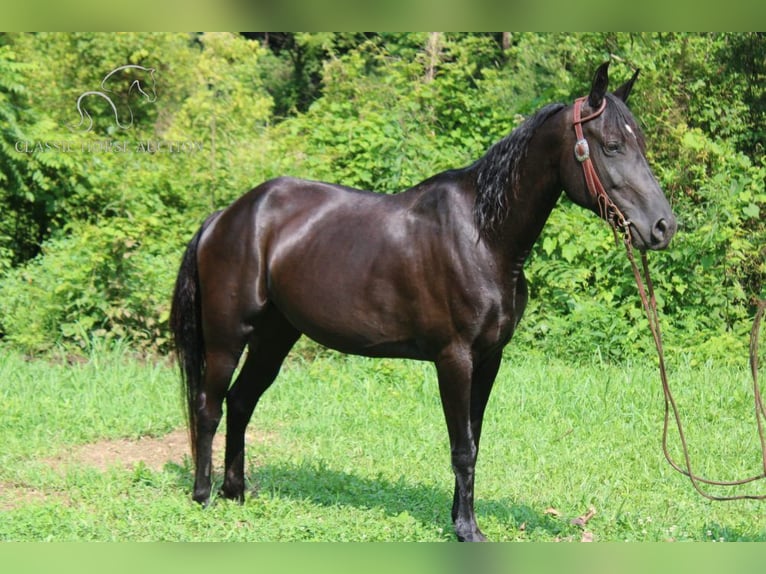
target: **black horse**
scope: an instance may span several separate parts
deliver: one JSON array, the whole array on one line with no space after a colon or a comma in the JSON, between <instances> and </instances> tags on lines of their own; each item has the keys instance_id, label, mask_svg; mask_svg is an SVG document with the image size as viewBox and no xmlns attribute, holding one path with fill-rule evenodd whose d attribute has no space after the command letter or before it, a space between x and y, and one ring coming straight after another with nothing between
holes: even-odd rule
<instances>
[{"instance_id":1,"label":"black horse","mask_svg":"<svg viewBox=\"0 0 766 574\"><path fill-rule=\"evenodd\" d=\"M537 112L470 166L440 173L399 194L383 195L325 183L282 177L263 183L207 219L188 245L177 278L170 321L188 400L188 418L195 466L194 500L206 505L211 493L211 444L226 400L227 418L223 497L244 500L244 433L258 400L275 379L286 355L302 333L326 346L348 353L377 357L398 357L434 361L448 430L455 481L452 515L457 538L466 541L485 540L474 517L474 475L485 407L503 355L528 301L523 265L563 189L574 202L611 220L615 212L638 249L665 249L677 229L674 215L647 163L642 133L625 103L638 73L613 93L607 93L608 62L597 69L589 96L574 106L550 104ZM586 142L612 212L590 191L575 153L575 123L580 124ZM230 381L246 346L248 355L233 386Z\"/></svg>"}]
</instances>

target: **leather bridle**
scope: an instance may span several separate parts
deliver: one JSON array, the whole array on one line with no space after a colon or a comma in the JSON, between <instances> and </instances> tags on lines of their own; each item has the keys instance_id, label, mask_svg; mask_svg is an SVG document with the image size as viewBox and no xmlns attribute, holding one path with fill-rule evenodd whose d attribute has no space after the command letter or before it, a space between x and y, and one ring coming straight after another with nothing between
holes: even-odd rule
<instances>
[{"instance_id":1,"label":"leather bridle","mask_svg":"<svg viewBox=\"0 0 766 574\"><path fill-rule=\"evenodd\" d=\"M606 107L607 99L603 98L600 106L588 116L581 117L582 104L589 98L583 97L575 100L573 112L574 116L573 123L576 137L576 141L574 150L575 156L582 166L587 187L590 193L597 202L600 216L609 221L615 230L620 230L628 235L630 222L625 217L609 196L599 178L590 155L590 147L583 134L582 124L599 117L603 113Z\"/></svg>"}]
</instances>

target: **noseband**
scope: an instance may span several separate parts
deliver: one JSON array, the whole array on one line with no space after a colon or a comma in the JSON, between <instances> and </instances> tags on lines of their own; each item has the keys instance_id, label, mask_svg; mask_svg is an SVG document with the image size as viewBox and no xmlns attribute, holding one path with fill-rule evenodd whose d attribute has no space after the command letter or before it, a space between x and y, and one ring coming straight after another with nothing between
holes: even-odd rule
<instances>
[{"instance_id":1,"label":"noseband","mask_svg":"<svg viewBox=\"0 0 766 574\"><path fill-rule=\"evenodd\" d=\"M616 233L619 228L626 236L626 240L630 240L628 230L630 223L607 194L603 185L600 180L590 157L590 151L588 143L583 134L582 124L598 117L602 114L606 107L607 99L604 97L599 108L586 117L581 117L582 104L587 100L585 96L574 101L574 119L573 123L577 140L574 149L575 157L582 165L587 187L590 193L597 202L600 216L610 222Z\"/></svg>"}]
</instances>

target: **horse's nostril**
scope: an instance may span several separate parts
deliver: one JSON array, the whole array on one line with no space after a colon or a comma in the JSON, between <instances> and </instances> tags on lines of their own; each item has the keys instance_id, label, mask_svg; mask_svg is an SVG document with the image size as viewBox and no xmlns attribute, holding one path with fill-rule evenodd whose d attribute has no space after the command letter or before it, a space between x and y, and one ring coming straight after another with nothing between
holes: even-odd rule
<instances>
[{"instance_id":1,"label":"horse's nostril","mask_svg":"<svg viewBox=\"0 0 766 574\"><path fill-rule=\"evenodd\" d=\"M652 235L655 239L660 240L664 239L665 236L668 229L668 222L664 219L659 219L655 224Z\"/></svg>"}]
</instances>

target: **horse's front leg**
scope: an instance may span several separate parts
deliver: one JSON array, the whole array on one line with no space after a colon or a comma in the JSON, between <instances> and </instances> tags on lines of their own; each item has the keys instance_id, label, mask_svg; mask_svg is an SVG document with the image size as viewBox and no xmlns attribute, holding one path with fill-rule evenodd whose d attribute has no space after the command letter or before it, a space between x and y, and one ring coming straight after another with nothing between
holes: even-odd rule
<instances>
[{"instance_id":1,"label":"horse's front leg","mask_svg":"<svg viewBox=\"0 0 766 574\"><path fill-rule=\"evenodd\" d=\"M471 422L471 387L473 368L470 349L461 346L447 350L436 362L441 399L450 438L452 467L455 475L455 497L453 502L452 517L457 538L461 541L486 541L477 524L474 511L474 475L478 449Z\"/></svg>"}]
</instances>

